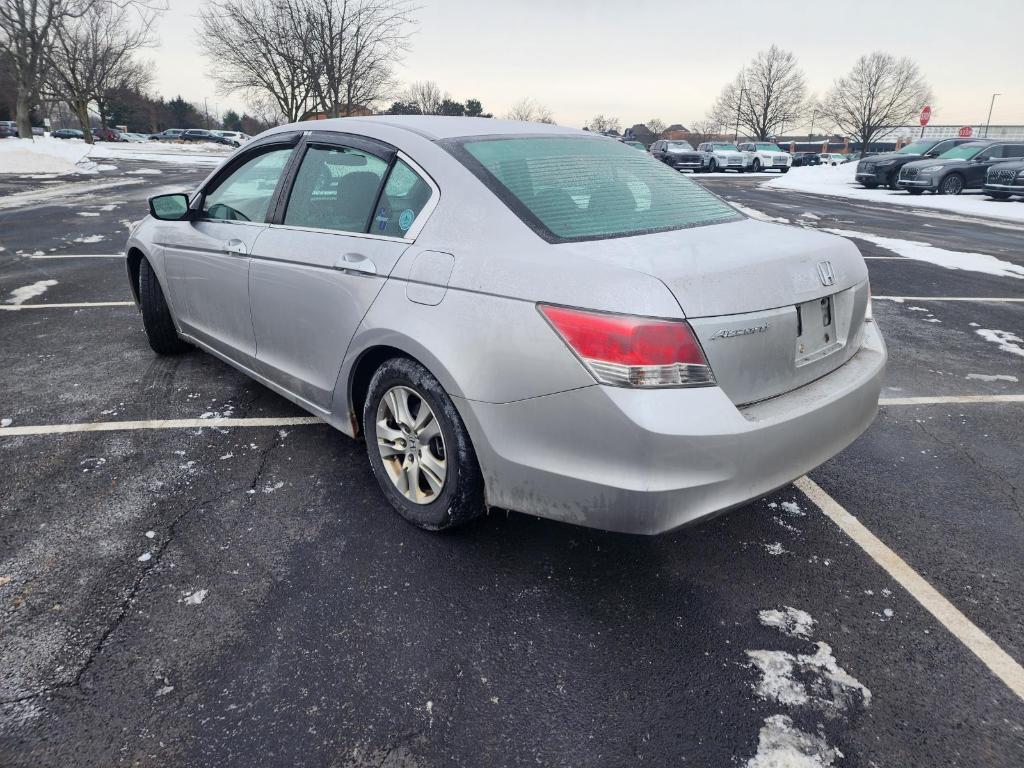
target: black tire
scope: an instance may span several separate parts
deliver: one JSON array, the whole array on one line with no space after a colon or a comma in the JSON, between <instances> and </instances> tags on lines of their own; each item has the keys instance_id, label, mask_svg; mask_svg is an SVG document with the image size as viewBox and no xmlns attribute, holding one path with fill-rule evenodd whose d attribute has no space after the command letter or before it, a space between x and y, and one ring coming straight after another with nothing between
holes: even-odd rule
<instances>
[{"instance_id":1,"label":"black tire","mask_svg":"<svg viewBox=\"0 0 1024 768\"><path fill-rule=\"evenodd\" d=\"M1005 200L1011 197L1010 193L986 191L986 196L995 200Z\"/></svg>"},{"instance_id":2,"label":"black tire","mask_svg":"<svg viewBox=\"0 0 1024 768\"><path fill-rule=\"evenodd\" d=\"M921 189L909 188L906 191L912 195L920 195L925 191Z\"/></svg>"},{"instance_id":3,"label":"black tire","mask_svg":"<svg viewBox=\"0 0 1024 768\"><path fill-rule=\"evenodd\" d=\"M864 188L871 189L876 189L879 185L877 182L871 181L860 182Z\"/></svg>"},{"instance_id":4,"label":"black tire","mask_svg":"<svg viewBox=\"0 0 1024 768\"><path fill-rule=\"evenodd\" d=\"M708 172L713 173L719 172L718 171L717 161L713 158L709 161Z\"/></svg>"},{"instance_id":5,"label":"black tire","mask_svg":"<svg viewBox=\"0 0 1024 768\"><path fill-rule=\"evenodd\" d=\"M464 424L453 403L436 378L423 366L408 358L397 357L385 361L374 374L370 382L362 414L363 429L369 462L384 496L402 517L417 527L431 531L449 530L481 515L486 511L483 480L474 449ZM424 504L418 504L408 499L399 491L386 468L378 446L377 415L382 398L395 386L408 388L431 408L440 428L443 441L445 465L444 484L434 500Z\"/></svg>"},{"instance_id":6,"label":"black tire","mask_svg":"<svg viewBox=\"0 0 1024 768\"><path fill-rule=\"evenodd\" d=\"M143 257L139 267L139 297L144 326L149 344L156 354L167 355L180 354L188 349L189 345L178 337L172 316L157 278L148 261Z\"/></svg>"},{"instance_id":7,"label":"black tire","mask_svg":"<svg viewBox=\"0 0 1024 768\"><path fill-rule=\"evenodd\" d=\"M887 176L885 184L888 189L895 191L899 189L897 184L898 178L896 172L894 171Z\"/></svg>"},{"instance_id":8,"label":"black tire","mask_svg":"<svg viewBox=\"0 0 1024 768\"><path fill-rule=\"evenodd\" d=\"M784 167L786 168L780 168L780 172L783 174L784 174L788 173L790 169L789 167Z\"/></svg>"},{"instance_id":9,"label":"black tire","mask_svg":"<svg viewBox=\"0 0 1024 768\"><path fill-rule=\"evenodd\" d=\"M751 172L757 173L761 171L761 164L759 158L755 158L751 165Z\"/></svg>"},{"instance_id":10,"label":"black tire","mask_svg":"<svg viewBox=\"0 0 1024 768\"><path fill-rule=\"evenodd\" d=\"M950 173L940 181L938 189L938 193L942 195L960 195L964 188L964 179L959 173Z\"/></svg>"}]
</instances>

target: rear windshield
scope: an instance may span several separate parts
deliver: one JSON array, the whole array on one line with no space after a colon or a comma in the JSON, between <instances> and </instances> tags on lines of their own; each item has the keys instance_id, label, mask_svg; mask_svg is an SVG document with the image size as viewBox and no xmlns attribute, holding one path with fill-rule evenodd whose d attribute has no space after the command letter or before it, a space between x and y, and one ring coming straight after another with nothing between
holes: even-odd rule
<instances>
[{"instance_id":1,"label":"rear windshield","mask_svg":"<svg viewBox=\"0 0 1024 768\"><path fill-rule=\"evenodd\" d=\"M486 184L521 219L549 243L614 238L704 225L743 218L733 208L685 176L646 154L637 152L616 141L584 137L519 137L495 139L465 139L446 142L444 146Z\"/></svg>"}]
</instances>

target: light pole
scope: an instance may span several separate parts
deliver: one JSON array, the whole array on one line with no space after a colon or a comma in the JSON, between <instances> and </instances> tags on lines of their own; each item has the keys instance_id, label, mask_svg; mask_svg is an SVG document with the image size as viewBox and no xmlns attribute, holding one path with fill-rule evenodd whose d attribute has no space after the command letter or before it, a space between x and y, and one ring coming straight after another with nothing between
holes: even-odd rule
<instances>
[{"instance_id":1,"label":"light pole","mask_svg":"<svg viewBox=\"0 0 1024 768\"><path fill-rule=\"evenodd\" d=\"M1002 95L999 93L994 93L991 98L990 104L990 108L986 122L985 135L986 139L988 136L990 126L992 113L994 105L994 101L996 97Z\"/></svg>"},{"instance_id":2,"label":"light pole","mask_svg":"<svg viewBox=\"0 0 1024 768\"><path fill-rule=\"evenodd\" d=\"M810 124L810 129L808 137L809 141L813 141L813 133L814 123L816 116L817 112L816 108L812 108L812 112Z\"/></svg>"},{"instance_id":3,"label":"light pole","mask_svg":"<svg viewBox=\"0 0 1024 768\"><path fill-rule=\"evenodd\" d=\"M741 88L737 104L736 126L735 129L734 142L738 142L738 132L740 120L740 112L744 94L747 92L747 88Z\"/></svg>"}]
</instances>

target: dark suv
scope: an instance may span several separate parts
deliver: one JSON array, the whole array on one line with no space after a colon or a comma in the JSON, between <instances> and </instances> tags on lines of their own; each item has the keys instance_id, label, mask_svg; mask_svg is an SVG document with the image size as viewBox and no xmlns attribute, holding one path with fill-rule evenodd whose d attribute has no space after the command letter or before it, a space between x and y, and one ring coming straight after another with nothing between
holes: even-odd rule
<instances>
[{"instance_id":1,"label":"dark suv","mask_svg":"<svg viewBox=\"0 0 1024 768\"><path fill-rule=\"evenodd\" d=\"M1001 163L988 168L984 189L986 195L994 199L1001 200L1007 199L1013 195L1024 197L1024 159Z\"/></svg>"},{"instance_id":2,"label":"dark suv","mask_svg":"<svg viewBox=\"0 0 1024 768\"><path fill-rule=\"evenodd\" d=\"M16 121L0 121L0 138L5 138L18 137L18 131Z\"/></svg>"},{"instance_id":3,"label":"dark suv","mask_svg":"<svg viewBox=\"0 0 1024 768\"><path fill-rule=\"evenodd\" d=\"M910 144L895 152L875 155L858 162L855 179L866 188L874 188L880 185L896 190L900 170L906 163L921 159L936 158L956 146L978 140L962 138L922 140Z\"/></svg>"},{"instance_id":4,"label":"dark suv","mask_svg":"<svg viewBox=\"0 0 1024 768\"><path fill-rule=\"evenodd\" d=\"M679 140L660 140L654 142L649 149L650 154L657 159L678 170L690 170L696 172L703 170L705 161L703 155L695 150L688 142Z\"/></svg>"},{"instance_id":5,"label":"dark suv","mask_svg":"<svg viewBox=\"0 0 1024 768\"><path fill-rule=\"evenodd\" d=\"M1024 143L983 140L976 140L953 148L934 159L923 159L907 163L901 169L897 184L900 189L905 189L912 194L920 194L926 190L943 194L958 195L965 189L978 189L984 186L988 169L993 166L1006 160L1024 157Z\"/></svg>"}]
</instances>

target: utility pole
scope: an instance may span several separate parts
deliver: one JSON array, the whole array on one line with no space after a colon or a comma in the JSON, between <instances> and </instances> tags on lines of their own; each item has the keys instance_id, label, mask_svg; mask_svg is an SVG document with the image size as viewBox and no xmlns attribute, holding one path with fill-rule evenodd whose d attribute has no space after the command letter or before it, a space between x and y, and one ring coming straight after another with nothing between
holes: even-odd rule
<instances>
[{"instance_id":1,"label":"utility pole","mask_svg":"<svg viewBox=\"0 0 1024 768\"><path fill-rule=\"evenodd\" d=\"M208 98L204 97L205 129L209 130L210 126L209 114L208 109Z\"/></svg>"},{"instance_id":2,"label":"utility pole","mask_svg":"<svg viewBox=\"0 0 1024 768\"><path fill-rule=\"evenodd\" d=\"M813 133L814 123L816 116L817 112L816 108L812 108L812 112L810 124L810 131L808 137L809 140L813 140Z\"/></svg>"},{"instance_id":3,"label":"utility pole","mask_svg":"<svg viewBox=\"0 0 1024 768\"><path fill-rule=\"evenodd\" d=\"M986 122L985 135L986 139L988 137L994 103L996 97L1003 94L998 93L994 93L991 98L990 104L990 108Z\"/></svg>"}]
</instances>

